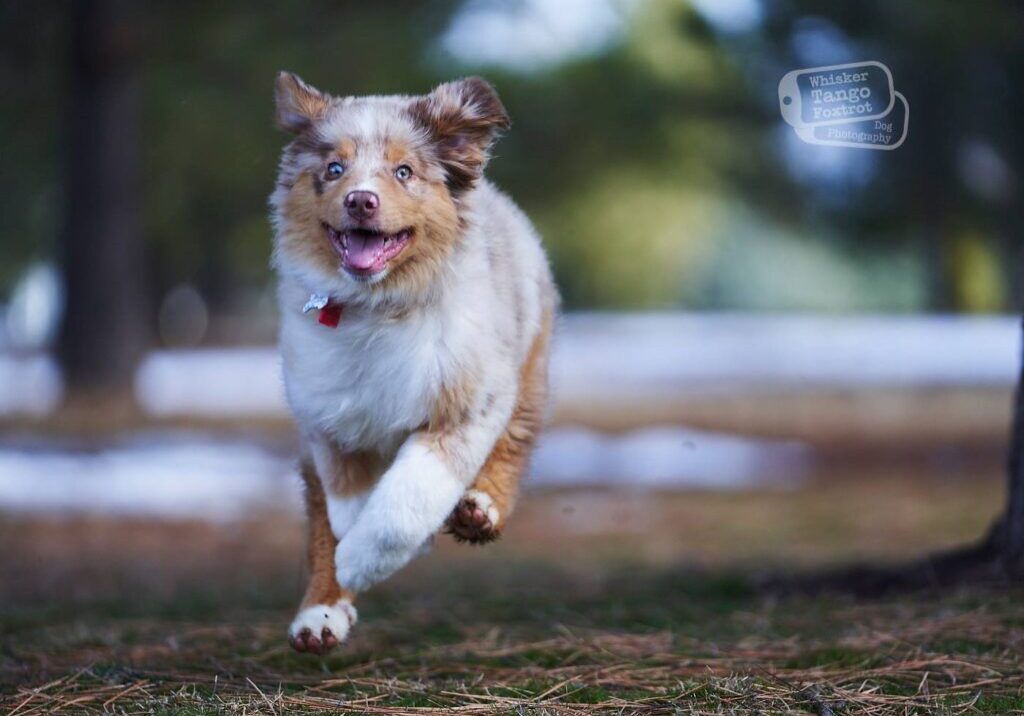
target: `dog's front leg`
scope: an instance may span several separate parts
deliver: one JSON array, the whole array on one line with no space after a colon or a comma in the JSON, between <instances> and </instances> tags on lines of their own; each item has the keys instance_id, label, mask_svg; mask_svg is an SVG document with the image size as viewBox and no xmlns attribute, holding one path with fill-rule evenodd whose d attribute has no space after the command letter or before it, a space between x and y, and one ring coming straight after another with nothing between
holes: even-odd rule
<instances>
[{"instance_id":1,"label":"dog's front leg","mask_svg":"<svg viewBox=\"0 0 1024 716\"><path fill-rule=\"evenodd\" d=\"M447 429L417 431L401 447L393 464L380 479L351 529L340 540L335 555L338 582L345 589L360 592L391 575L418 554L426 543L440 528L480 469L508 420L514 403L514 393L494 398L486 411L477 411L475 419Z\"/></svg>"},{"instance_id":2,"label":"dog's front leg","mask_svg":"<svg viewBox=\"0 0 1024 716\"><path fill-rule=\"evenodd\" d=\"M301 465L301 475L304 480L309 529L308 550L309 582L298 612L289 628L289 641L297 651L323 654L345 639L357 617L353 592L341 588L336 579L335 552L339 540L354 524L368 496L369 490L382 469L379 457L367 453L343 454L333 441L320 434L307 438L307 454Z\"/></svg>"},{"instance_id":3,"label":"dog's front leg","mask_svg":"<svg viewBox=\"0 0 1024 716\"><path fill-rule=\"evenodd\" d=\"M298 611L289 628L289 643L299 652L325 653L345 639L357 616L353 603L354 594L341 588L336 580L334 557L337 539L329 519L329 508L323 485L313 464L305 460L301 466L301 475L304 481L309 533L307 547L310 576L304 597Z\"/></svg>"}]
</instances>

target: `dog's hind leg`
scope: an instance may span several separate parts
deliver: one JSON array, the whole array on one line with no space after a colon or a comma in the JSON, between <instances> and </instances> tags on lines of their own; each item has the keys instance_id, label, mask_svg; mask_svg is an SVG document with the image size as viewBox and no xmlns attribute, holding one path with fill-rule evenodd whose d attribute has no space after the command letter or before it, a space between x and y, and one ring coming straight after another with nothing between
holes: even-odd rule
<instances>
[{"instance_id":1,"label":"dog's hind leg","mask_svg":"<svg viewBox=\"0 0 1024 716\"><path fill-rule=\"evenodd\" d=\"M337 541L329 520L327 501L324 488L311 462L305 460L301 466L301 474L304 481L308 521L308 564L310 575L305 595L298 612L289 629L289 642L296 651L323 654L344 640L358 616L352 603L354 595L340 587L336 579L335 552Z\"/></svg>"},{"instance_id":2,"label":"dog's hind leg","mask_svg":"<svg viewBox=\"0 0 1024 716\"><path fill-rule=\"evenodd\" d=\"M518 497L519 483L545 418L547 399L547 370L551 323L550 314L545 320L531 347L528 357L521 370L517 401L509 423L499 437L481 470L446 522L447 531L460 541L481 544L497 539Z\"/></svg>"}]
</instances>

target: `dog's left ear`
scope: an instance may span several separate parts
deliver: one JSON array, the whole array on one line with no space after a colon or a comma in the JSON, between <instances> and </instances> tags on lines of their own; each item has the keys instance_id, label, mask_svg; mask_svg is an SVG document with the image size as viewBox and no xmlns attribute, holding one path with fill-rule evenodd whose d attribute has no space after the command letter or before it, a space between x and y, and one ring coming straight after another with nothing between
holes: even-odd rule
<instances>
[{"instance_id":1,"label":"dog's left ear","mask_svg":"<svg viewBox=\"0 0 1024 716\"><path fill-rule=\"evenodd\" d=\"M511 121L493 86L480 77L470 77L440 85L432 93L414 101L412 111L414 117L429 130L437 145L441 161L446 169L449 187L453 194L458 194L472 187L481 176L488 160L489 150L499 132L511 126Z\"/></svg>"}]
</instances>

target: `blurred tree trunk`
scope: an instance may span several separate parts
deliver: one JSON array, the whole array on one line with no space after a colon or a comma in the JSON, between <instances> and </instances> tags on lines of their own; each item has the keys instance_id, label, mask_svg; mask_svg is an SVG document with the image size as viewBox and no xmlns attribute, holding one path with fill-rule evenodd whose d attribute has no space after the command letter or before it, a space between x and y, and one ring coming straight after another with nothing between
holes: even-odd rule
<instances>
[{"instance_id":1,"label":"blurred tree trunk","mask_svg":"<svg viewBox=\"0 0 1024 716\"><path fill-rule=\"evenodd\" d=\"M131 3L120 0L74 0L72 10L70 69L71 89L65 155L65 212L61 237L62 259L66 290L66 307L59 342L59 355L70 397L103 391L123 397L129 395L133 374L147 340L138 176L140 95L134 53L136 37L128 15Z\"/></svg>"},{"instance_id":2,"label":"blurred tree trunk","mask_svg":"<svg viewBox=\"0 0 1024 716\"><path fill-rule=\"evenodd\" d=\"M1003 513L993 527L985 544L1004 565L1008 572L1018 575L1024 575L1024 349L1022 349L1021 361L1014 404L1014 411L1007 468L1007 503ZM1022 341L1024 341L1024 321L1022 321Z\"/></svg>"},{"instance_id":3,"label":"blurred tree trunk","mask_svg":"<svg viewBox=\"0 0 1024 716\"><path fill-rule=\"evenodd\" d=\"M982 540L973 544L934 554L912 562L890 566L858 565L829 570L792 581L781 580L775 584L784 588L796 587L802 591L842 590L864 595L876 595L894 589L920 589L967 583L990 582L1000 583L1024 581L1024 320L1022 320L1022 344L1007 463L1007 499L1004 509Z\"/></svg>"},{"instance_id":4,"label":"blurred tree trunk","mask_svg":"<svg viewBox=\"0 0 1024 716\"><path fill-rule=\"evenodd\" d=\"M1022 340L1011 426L1010 443L1007 460L1007 499L1003 510L983 539L975 545L934 556L926 561L925 567L930 579L945 582L954 582L977 578L1019 581L1024 578L1024 319L1020 325Z\"/></svg>"},{"instance_id":5,"label":"blurred tree trunk","mask_svg":"<svg viewBox=\"0 0 1024 716\"><path fill-rule=\"evenodd\" d=\"M955 209L947 178L955 171L949 151L934 149L922 153L919 158L921 171L912 193L914 203L913 212L919 223L922 242L928 294L928 308L933 311L946 312L957 310L948 258L948 232ZM930 113L943 106L945 95L940 80L931 73L922 73L911 80L915 88L913 112L923 112L920 116L938 116ZM914 139L920 146L933 148L944 147L946 138L953 133L945 117L932 123L920 122L913 127Z\"/></svg>"}]
</instances>

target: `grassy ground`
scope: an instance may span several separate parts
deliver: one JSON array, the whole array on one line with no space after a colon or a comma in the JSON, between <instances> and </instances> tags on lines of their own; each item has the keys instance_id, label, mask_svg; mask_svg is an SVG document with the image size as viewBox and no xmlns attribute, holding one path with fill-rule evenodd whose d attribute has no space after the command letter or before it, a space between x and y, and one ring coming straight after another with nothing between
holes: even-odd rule
<instances>
[{"instance_id":1,"label":"grassy ground","mask_svg":"<svg viewBox=\"0 0 1024 716\"><path fill-rule=\"evenodd\" d=\"M794 492L657 494L537 493L527 498L503 542L481 550L441 541L433 554L362 599L360 622L351 640L326 660L293 654L282 636L301 589L301 524L291 515L262 515L232 526L0 517L0 711L20 715L57 713L194 714L365 713L694 714L800 713L839 714L1024 713L1024 589L984 587L865 600L835 596L784 596L758 587L765 576L811 569L849 559L892 560L977 537L1001 501L1000 485L993 479L972 483L882 479L811 486Z\"/></svg>"}]
</instances>

